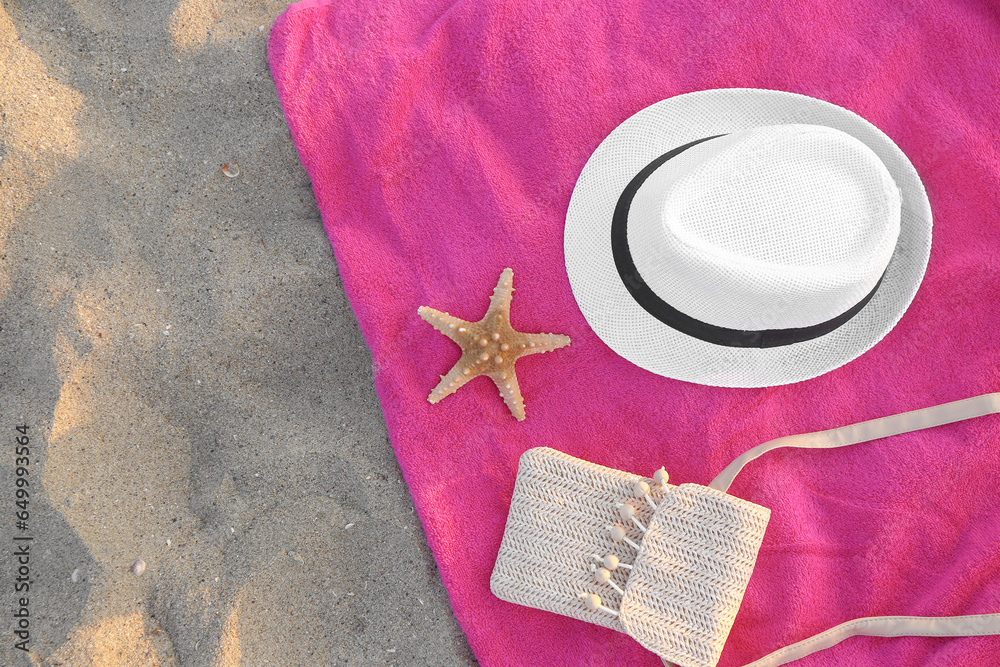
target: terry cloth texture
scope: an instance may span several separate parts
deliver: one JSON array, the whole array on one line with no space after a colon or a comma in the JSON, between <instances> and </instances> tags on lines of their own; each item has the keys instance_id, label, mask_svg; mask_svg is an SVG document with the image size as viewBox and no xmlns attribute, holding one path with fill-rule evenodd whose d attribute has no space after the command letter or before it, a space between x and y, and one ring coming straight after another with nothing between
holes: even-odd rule
<instances>
[{"instance_id":1,"label":"terry cloth texture","mask_svg":"<svg viewBox=\"0 0 1000 667\"><path fill-rule=\"evenodd\" d=\"M738 454L773 437L834 427L996 390L1000 385L1000 67L1000 10L985 1L842 2L834 6L822 0L639 2L316 0L292 5L273 27L269 58L281 100L332 242L343 283L369 346L388 430L455 612L481 665L660 665L659 659L616 630L498 600L488 589L522 452L544 445L603 466L648 476L663 464L674 482L706 484ZM722 389L684 383L648 373L617 356L589 329L573 298L564 267L563 225L575 179L598 143L625 118L659 100L685 92L718 87L759 87L807 94L846 107L885 131L909 157L923 179L934 214L933 246L925 280L908 312L887 337L859 359L814 380L776 388ZM719 664L734 667L854 617L894 614L938 615L1000 612L1000 489L1000 417L987 417L845 449L776 451L750 465L729 491L773 512L752 578ZM416 315L422 304L474 321L483 315L498 276L507 265L514 269L513 327L522 331L568 333L571 347L523 359L516 366L528 419L517 423L488 378L477 378L435 406L425 398L458 357L459 348ZM801 665L993 665L1000 638L857 638L802 660Z\"/></svg>"}]
</instances>

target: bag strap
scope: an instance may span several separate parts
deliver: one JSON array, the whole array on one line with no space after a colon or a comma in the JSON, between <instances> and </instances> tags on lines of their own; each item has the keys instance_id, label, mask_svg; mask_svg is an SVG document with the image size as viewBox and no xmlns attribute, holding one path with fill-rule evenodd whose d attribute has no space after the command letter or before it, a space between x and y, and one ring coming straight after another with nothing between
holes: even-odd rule
<instances>
[{"instance_id":1,"label":"bag strap","mask_svg":"<svg viewBox=\"0 0 1000 667\"><path fill-rule=\"evenodd\" d=\"M783 437L762 444L748 451L734 461L713 480L709 487L725 492L745 465L768 451L781 447L822 448L842 447L1000 412L1000 393L990 393L962 400L820 432ZM930 636L949 637L995 635L1000 634L1000 613L946 617L925 617L901 616L861 618L846 622L810 638L778 650L751 663L745 667L777 667L834 645L852 636L861 635L885 637L912 636Z\"/></svg>"},{"instance_id":2,"label":"bag strap","mask_svg":"<svg viewBox=\"0 0 1000 667\"><path fill-rule=\"evenodd\" d=\"M726 492L737 475L746 464L771 450L783 447L812 448L836 448L860 443L1000 412L1000 393L990 393L970 398L819 432L782 437L757 446L737 458L715 478L709 487Z\"/></svg>"},{"instance_id":3,"label":"bag strap","mask_svg":"<svg viewBox=\"0 0 1000 667\"><path fill-rule=\"evenodd\" d=\"M945 617L930 617L894 616L861 618L846 622L805 640L778 650L744 667L777 667L830 647L848 638L858 635L884 637L918 636L945 637L979 636L1000 634L1000 614L988 614Z\"/></svg>"}]
</instances>

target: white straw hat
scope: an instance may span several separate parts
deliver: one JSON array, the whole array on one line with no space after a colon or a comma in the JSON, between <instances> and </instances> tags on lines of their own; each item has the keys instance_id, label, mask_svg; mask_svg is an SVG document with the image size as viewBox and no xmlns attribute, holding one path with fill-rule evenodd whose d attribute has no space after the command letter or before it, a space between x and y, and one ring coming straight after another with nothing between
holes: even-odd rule
<instances>
[{"instance_id":1,"label":"white straw hat","mask_svg":"<svg viewBox=\"0 0 1000 667\"><path fill-rule=\"evenodd\" d=\"M887 136L859 116L836 105L802 95L758 89L717 89L685 94L656 103L625 120L595 150L578 179L569 204L565 233L566 265L573 293L590 326L613 350L635 364L660 375L712 386L759 387L792 383L821 375L860 356L889 332L911 303L925 271L931 245L931 211L921 180L904 154Z\"/></svg>"}]
</instances>

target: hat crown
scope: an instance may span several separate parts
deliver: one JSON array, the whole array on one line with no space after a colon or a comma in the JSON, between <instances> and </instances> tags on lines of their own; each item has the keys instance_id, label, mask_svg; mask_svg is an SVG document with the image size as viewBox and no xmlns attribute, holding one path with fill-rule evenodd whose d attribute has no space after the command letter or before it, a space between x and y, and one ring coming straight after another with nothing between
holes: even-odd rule
<instances>
[{"instance_id":1,"label":"hat crown","mask_svg":"<svg viewBox=\"0 0 1000 667\"><path fill-rule=\"evenodd\" d=\"M637 270L658 297L686 315L714 326L740 330L786 329L811 326L832 319L853 307L875 288L891 259L900 230L900 194L883 162L864 143L834 128L809 125L778 125L748 129L708 140L689 148L657 168L637 190L628 213L628 244Z\"/></svg>"}]
</instances>

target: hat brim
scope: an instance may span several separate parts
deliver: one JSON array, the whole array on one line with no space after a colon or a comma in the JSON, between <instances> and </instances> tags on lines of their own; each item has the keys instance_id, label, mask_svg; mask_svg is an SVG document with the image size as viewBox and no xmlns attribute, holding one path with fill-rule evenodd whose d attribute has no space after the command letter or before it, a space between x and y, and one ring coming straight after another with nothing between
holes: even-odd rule
<instances>
[{"instance_id":1,"label":"hat brim","mask_svg":"<svg viewBox=\"0 0 1000 667\"><path fill-rule=\"evenodd\" d=\"M804 95L761 89L715 89L679 95L649 106L624 121L600 144L585 165L573 191L567 213L564 243L567 270L573 294L586 320L602 340L628 361L659 375L705 385L731 387L760 387L787 384L817 377L858 357L888 334L908 308L922 280L930 254L932 219L926 192L914 167L892 140L865 119L842 107ZM761 126L797 123L819 125L838 129L862 141L878 155L893 178L901 194L900 235L880 288L866 306L845 324L826 335L803 342L772 348L736 348L712 344L679 332L646 312L629 294L617 272L611 246L611 225L616 203L626 185L645 166L665 152L698 139Z\"/></svg>"}]
</instances>

